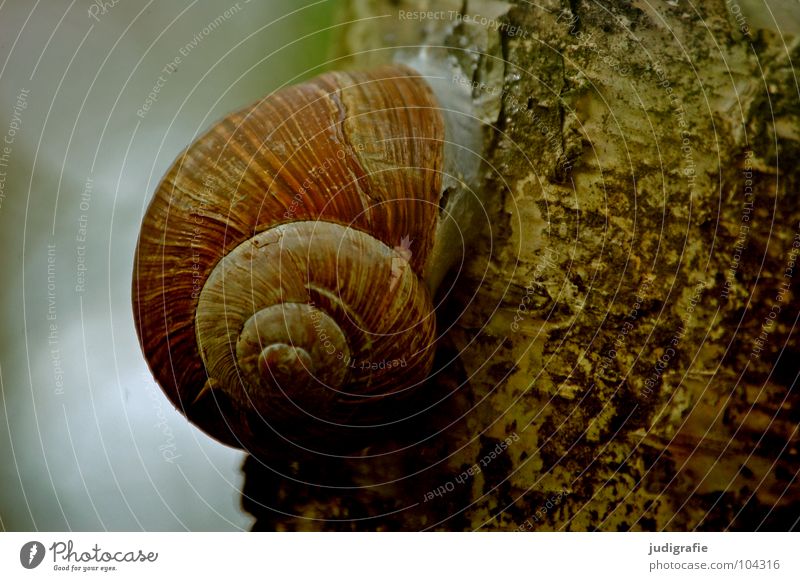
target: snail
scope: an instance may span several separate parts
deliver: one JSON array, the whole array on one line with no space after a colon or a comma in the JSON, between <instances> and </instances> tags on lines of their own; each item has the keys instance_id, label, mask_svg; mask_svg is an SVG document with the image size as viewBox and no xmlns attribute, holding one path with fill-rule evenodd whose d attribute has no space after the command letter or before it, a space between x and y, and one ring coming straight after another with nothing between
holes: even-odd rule
<instances>
[{"instance_id":1,"label":"snail","mask_svg":"<svg viewBox=\"0 0 800 581\"><path fill-rule=\"evenodd\" d=\"M188 419L222 442L258 452L273 435L308 449L337 449L330 443L352 439L362 447L365 431L400 419L404 402L413 397L431 371L437 339L436 320L432 298L452 255L464 252L460 234L456 241L444 183L445 118L433 90L419 72L402 65L388 65L366 71L332 72L280 90L216 123L179 156L162 180L144 216L136 251L133 278L133 311L140 344L156 380L174 404Z\"/></svg>"}]
</instances>

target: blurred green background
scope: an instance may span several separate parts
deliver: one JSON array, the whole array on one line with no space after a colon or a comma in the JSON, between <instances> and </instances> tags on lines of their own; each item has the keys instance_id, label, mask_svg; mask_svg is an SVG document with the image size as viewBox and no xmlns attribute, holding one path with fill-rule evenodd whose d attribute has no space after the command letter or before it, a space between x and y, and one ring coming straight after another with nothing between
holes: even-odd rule
<instances>
[{"instance_id":1,"label":"blurred green background","mask_svg":"<svg viewBox=\"0 0 800 581\"><path fill-rule=\"evenodd\" d=\"M8 0L0 4L0 295L0 530L236 530L250 527L251 520L240 508L242 453L222 446L188 424L156 387L138 347L130 304L131 269L140 219L157 182L179 152L219 117L279 87L320 73L331 50L335 3L291 0L249 1L52 1ZM158 86L154 100L147 97Z\"/></svg>"}]
</instances>

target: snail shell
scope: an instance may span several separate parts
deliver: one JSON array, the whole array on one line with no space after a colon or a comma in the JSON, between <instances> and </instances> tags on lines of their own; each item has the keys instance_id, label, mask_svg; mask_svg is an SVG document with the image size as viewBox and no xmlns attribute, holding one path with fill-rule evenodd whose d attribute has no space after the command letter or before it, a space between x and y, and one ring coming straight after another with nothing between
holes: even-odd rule
<instances>
[{"instance_id":1,"label":"snail shell","mask_svg":"<svg viewBox=\"0 0 800 581\"><path fill-rule=\"evenodd\" d=\"M161 182L143 220L134 266L133 297L135 322L143 351L157 380L179 411L220 441L257 452L270 431L302 446L318 447L341 433L391 422L403 407L395 405L415 390L430 372L436 339L435 319L428 284L441 207L444 122L431 89L415 70L402 66L388 66L364 72L334 72L281 90L221 120L180 155Z\"/></svg>"}]
</instances>

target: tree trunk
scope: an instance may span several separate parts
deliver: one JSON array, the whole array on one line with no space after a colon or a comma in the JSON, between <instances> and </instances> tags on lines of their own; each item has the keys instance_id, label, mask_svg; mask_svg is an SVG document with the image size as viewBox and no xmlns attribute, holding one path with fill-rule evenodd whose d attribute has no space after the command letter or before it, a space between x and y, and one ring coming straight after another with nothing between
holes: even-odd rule
<instances>
[{"instance_id":1,"label":"tree trunk","mask_svg":"<svg viewBox=\"0 0 800 581\"><path fill-rule=\"evenodd\" d=\"M367 66L399 57L401 46L425 44L444 30L448 52L466 72L486 128L486 227L439 315L441 329L452 322L429 390L443 400L396 441L377 443L352 460L270 457L247 460L244 507L257 517L256 529L347 530L742 530L799 528L800 484L797 480L800 409L797 400L800 347L797 340L800 234L797 161L800 156L800 88L791 64L800 62L796 19L783 32L744 2L610 2L545 0L537 3L384 1L355 2L342 17L341 66ZM426 440L397 451L423 433Z\"/></svg>"}]
</instances>

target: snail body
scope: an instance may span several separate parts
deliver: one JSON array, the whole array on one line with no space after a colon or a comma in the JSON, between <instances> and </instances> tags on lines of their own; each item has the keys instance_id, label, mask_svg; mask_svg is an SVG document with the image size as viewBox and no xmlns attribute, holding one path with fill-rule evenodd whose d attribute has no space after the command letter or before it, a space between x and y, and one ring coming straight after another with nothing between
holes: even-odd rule
<instances>
[{"instance_id":1,"label":"snail body","mask_svg":"<svg viewBox=\"0 0 800 581\"><path fill-rule=\"evenodd\" d=\"M420 75L408 67L393 65L362 72L333 72L279 91L217 123L179 156L160 184L144 218L136 252L133 285L134 318L142 347L154 376L176 407L195 423L221 441L257 452L268 432L305 447L318 448L342 431L376 427L398 419L394 403L408 399L430 373L436 342L436 325L431 296L442 273L434 258L440 246L444 120L434 94Z\"/></svg>"}]
</instances>

